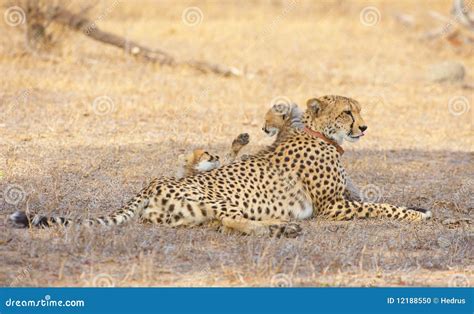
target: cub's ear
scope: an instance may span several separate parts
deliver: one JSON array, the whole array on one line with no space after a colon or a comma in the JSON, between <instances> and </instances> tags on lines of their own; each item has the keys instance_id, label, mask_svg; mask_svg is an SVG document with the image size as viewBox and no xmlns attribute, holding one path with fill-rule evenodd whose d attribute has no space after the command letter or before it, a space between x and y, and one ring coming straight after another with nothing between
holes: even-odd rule
<instances>
[{"instance_id":1,"label":"cub's ear","mask_svg":"<svg viewBox=\"0 0 474 314\"><path fill-rule=\"evenodd\" d=\"M317 116L320 115L320 114L322 110L322 103L317 99L316 98L312 98L307 101L307 109L310 110L311 113Z\"/></svg>"}]
</instances>

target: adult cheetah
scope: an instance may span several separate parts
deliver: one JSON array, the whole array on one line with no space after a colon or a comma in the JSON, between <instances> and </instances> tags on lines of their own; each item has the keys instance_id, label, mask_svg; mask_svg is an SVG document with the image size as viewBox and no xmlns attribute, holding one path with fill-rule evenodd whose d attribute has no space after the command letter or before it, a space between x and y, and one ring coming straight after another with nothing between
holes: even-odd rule
<instances>
[{"instance_id":1,"label":"adult cheetah","mask_svg":"<svg viewBox=\"0 0 474 314\"><path fill-rule=\"evenodd\" d=\"M89 225L120 225L137 217L145 222L164 224L171 226L194 226L216 219L224 228L235 230L245 234L296 237L302 230L294 221L309 218L316 215L335 220L344 220L356 218L383 217L412 221L420 221L431 217L431 212L425 209L401 207L386 204L351 201L344 198L345 179L340 157L343 151L340 145L345 139L353 143L361 138L367 127L360 114L361 107L357 101L343 96L325 96L308 100L303 120L305 126L303 130L293 129L280 141L268 149L243 161L239 161L211 171L180 179L163 177L155 179L136 196L120 209L107 215L96 218L72 220L62 217L28 216L22 212L17 212L10 217L13 222L24 227L30 226L45 227L57 224L66 226L77 223Z\"/></svg>"}]
</instances>

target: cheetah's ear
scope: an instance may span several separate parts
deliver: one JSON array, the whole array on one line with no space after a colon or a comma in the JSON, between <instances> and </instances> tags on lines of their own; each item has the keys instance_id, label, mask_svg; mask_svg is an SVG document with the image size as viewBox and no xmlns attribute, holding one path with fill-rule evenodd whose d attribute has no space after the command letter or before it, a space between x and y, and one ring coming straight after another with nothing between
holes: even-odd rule
<instances>
[{"instance_id":1,"label":"cheetah's ear","mask_svg":"<svg viewBox=\"0 0 474 314\"><path fill-rule=\"evenodd\" d=\"M307 101L307 109L313 114L317 116L318 116L321 114L322 108L323 107L321 102L317 99L316 98L312 98Z\"/></svg>"}]
</instances>

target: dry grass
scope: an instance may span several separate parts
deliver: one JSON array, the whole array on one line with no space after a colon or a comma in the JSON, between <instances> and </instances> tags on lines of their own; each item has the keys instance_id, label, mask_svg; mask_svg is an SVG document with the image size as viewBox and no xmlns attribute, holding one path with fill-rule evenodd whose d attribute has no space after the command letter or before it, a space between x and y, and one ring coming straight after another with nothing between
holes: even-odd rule
<instances>
[{"instance_id":1,"label":"dry grass","mask_svg":"<svg viewBox=\"0 0 474 314\"><path fill-rule=\"evenodd\" d=\"M463 89L459 84L432 84L425 77L430 64L451 60L461 61L469 71L474 68L473 51L447 46L442 41L422 42L418 35L432 24L426 16L426 4L420 1L378 2L376 6L382 14L378 25L368 27L359 22L359 13L369 2L299 2L286 8L278 1L246 2L161 2L141 1L139 5L123 1L117 5L102 1L90 14L91 18L102 16L97 25L148 45L170 51L181 59L200 58L235 66L253 74L251 78L227 79L198 73L186 68L163 68L134 61L114 48L105 47L77 34L61 32L61 46L51 51L52 60L24 54L21 26L0 25L0 66L2 93L0 107L0 192L17 185L24 196L15 206L3 199L0 203L2 219L17 208L44 213L99 214L117 208L152 178L175 173L177 154L198 147L208 147L216 152L225 152L236 133L250 132L251 144L246 152L255 151L270 142L260 131L263 115L274 96L287 96L302 105L308 97L329 94L349 95L364 104L363 114L369 126L368 135L357 145L346 145L345 163L350 174L359 186L375 185L383 201L432 208L436 219L421 225L388 221L360 221L337 223L314 220L303 222L304 235L297 239L274 239L222 235L206 228L184 229L130 225L109 230L18 230L2 225L0 244L0 284L27 286L81 286L85 285L150 286L265 286L274 284L371 286L400 285L455 285L473 282L473 231L470 223L442 224L446 218L472 218L473 198L474 148L473 109L457 116L449 112L448 103L453 97L464 96L472 106L472 90ZM200 7L205 16L200 25L191 28L182 22L181 13L188 6ZM107 114L97 115L92 105L95 98L105 94L114 102ZM415 29L408 29L395 22L393 15L400 12L413 14L418 19ZM449 12L449 1L430 2L430 9ZM466 80L472 82L472 73L468 73Z\"/></svg>"}]
</instances>

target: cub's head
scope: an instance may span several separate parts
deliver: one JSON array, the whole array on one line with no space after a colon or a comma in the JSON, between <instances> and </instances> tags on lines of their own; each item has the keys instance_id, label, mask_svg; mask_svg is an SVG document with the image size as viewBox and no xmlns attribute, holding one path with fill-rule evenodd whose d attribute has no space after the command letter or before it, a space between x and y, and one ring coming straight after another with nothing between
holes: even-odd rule
<instances>
[{"instance_id":1,"label":"cub's head","mask_svg":"<svg viewBox=\"0 0 474 314\"><path fill-rule=\"evenodd\" d=\"M198 173L212 170L220 167L219 156L215 156L208 153L208 152L201 149L196 149L191 153L187 155L179 155L178 160L179 166L176 175L177 178L181 178L197 174Z\"/></svg>"},{"instance_id":2,"label":"cub's head","mask_svg":"<svg viewBox=\"0 0 474 314\"><path fill-rule=\"evenodd\" d=\"M215 155L212 155L206 151L205 151L201 149L197 149L193 151L193 153L188 156L188 162L193 168L199 172L209 171L216 168L220 167L219 156Z\"/></svg>"},{"instance_id":3,"label":"cub's head","mask_svg":"<svg viewBox=\"0 0 474 314\"><path fill-rule=\"evenodd\" d=\"M355 100L347 97L330 95L307 100L307 110L305 114L305 122L307 126L315 130L323 133L328 137L340 144L345 140L351 142L355 142L361 138L367 129L367 125L361 116L361 105Z\"/></svg>"},{"instance_id":4,"label":"cub's head","mask_svg":"<svg viewBox=\"0 0 474 314\"><path fill-rule=\"evenodd\" d=\"M280 103L276 103L269 109L265 115L264 125L262 129L268 136L273 136L280 132L285 128L290 127L297 127L297 124L301 122L302 113L296 104Z\"/></svg>"}]
</instances>

